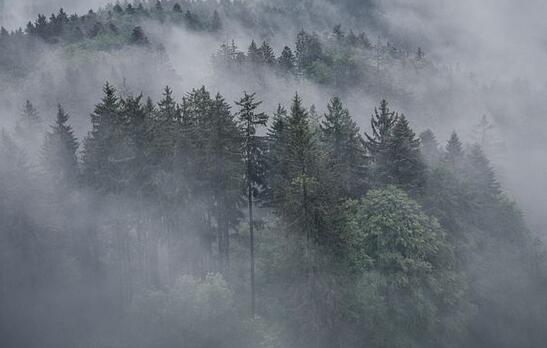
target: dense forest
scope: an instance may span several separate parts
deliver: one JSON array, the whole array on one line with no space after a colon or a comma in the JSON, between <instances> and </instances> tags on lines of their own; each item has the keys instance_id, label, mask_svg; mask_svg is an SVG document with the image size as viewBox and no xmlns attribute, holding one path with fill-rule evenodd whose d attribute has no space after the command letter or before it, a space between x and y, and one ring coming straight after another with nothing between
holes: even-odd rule
<instances>
[{"instance_id":1,"label":"dense forest","mask_svg":"<svg viewBox=\"0 0 547 348\"><path fill-rule=\"evenodd\" d=\"M486 137L495 126L482 114L467 142L458 129L445 138L416 114L423 97L406 89L426 74L436 81L447 73L413 42L396 45L379 36L382 26L374 1L299 1L268 1L161 1L116 2L82 15L69 15L62 9L48 17L41 14L21 29L0 31L0 92L5 95L24 94L13 100L1 99L0 135L0 346L5 347L317 347L545 347L547 340L547 253L539 231L530 228L525 215L498 175L489 155L501 144ZM210 47L206 60L213 77L185 90L174 89L166 75L176 70L167 34L155 26L190 32ZM85 70L95 70L73 57L113 51L130 52L140 64L154 56L166 70L157 69L153 62L119 74L107 68L94 78L107 77L98 88ZM59 71L44 63L44 55L59 48L70 73L59 79ZM347 19L348 30L321 11L333 7ZM144 76L140 84L130 85L131 74ZM252 38L234 34L238 30L255 32ZM433 104L423 108L449 117ZM170 84L162 90L151 91L153 86ZM451 91L461 87L455 76ZM109 67L109 59L94 62ZM367 28L357 22L368 19ZM289 99L279 89L289 90ZM355 95L364 95L358 104Z\"/></svg>"}]
</instances>

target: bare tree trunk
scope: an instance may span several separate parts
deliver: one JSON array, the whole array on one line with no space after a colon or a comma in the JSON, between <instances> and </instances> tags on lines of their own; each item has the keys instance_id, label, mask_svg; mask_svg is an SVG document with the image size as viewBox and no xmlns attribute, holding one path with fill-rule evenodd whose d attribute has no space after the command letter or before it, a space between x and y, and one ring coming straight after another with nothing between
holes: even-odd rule
<instances>
[{"instance_id":1,"label":"bare tree trunk","mask_svg":"<svg viewBox=\"0 0 547 348\"><path fill-rule=\"evenodd\" d=\"M250 279L251 285L251 309L252 317L255 318L256 302L255 276L255 252L254 245L255 247L254 236L253 208L252 186L250 180L248 180L248 196L249 218L250 242L251 271L251 275Z\"/></svg>"}]
</instances>

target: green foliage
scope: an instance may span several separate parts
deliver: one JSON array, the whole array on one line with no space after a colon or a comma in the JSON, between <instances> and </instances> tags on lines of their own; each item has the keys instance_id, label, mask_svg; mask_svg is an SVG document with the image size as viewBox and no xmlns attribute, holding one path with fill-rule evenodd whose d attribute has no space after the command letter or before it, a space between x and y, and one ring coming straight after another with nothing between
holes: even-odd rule
<instances>
[{"instance_id":1,"label":"green foliage","mask_svg":"<svg viewBox=\"0 0 547 348\"><path fill-rule=\"evenodd\" d=\"M46 134L42 150L42 162L47 174L54 183L68 186L76 184L79 174L77 154L79 144L70 125L67 124L69 117L65 112L62 106L59 104L55 124L51 127L51 131Z\"/></svg>"},{"instance_id":2,"label":"green foliage","mask_svg":"<svg viewBox=\"0 0 547 348\"><path fill-rule=\"evenodd\" d=\"M347 229L344 235L347 248L347 258L357 277L354 290L354 306L352 310L367 328L364 334L371 346L389 347L408 346L434 346L441 343L457 345L455 340L461 332L450 332L455 328L463 329L463 311L466 306L462 302L466 287L462 274L456 271L454 253L442 229L436 220L424 214L420 206L401 191L390 186L382 190L373 190L360 202L349 202L347 209Z\"/></svg>"}]
</instances>

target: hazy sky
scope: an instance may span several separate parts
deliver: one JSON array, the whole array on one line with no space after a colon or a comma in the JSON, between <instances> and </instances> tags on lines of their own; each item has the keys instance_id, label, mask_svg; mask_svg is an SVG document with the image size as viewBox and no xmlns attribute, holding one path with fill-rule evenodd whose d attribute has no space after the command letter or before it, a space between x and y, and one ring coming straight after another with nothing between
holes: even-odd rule
<instances>
[{"instance_id":1,"label":"hazy sky","mask_svg":"<svg viewBox=\"0 0 547 348\"><path fill-rule=\"evenodd\" d=\"M77 12L81 13L90 9L94 9L110 2L109 0L0 0L0 11L2 11L0 18L0 25L11 28L22 26L32 18L36 17L40 13L44 13L48 15L53 11L64 8L66 12L71 13Z\"/></svg>"}]
</instances>

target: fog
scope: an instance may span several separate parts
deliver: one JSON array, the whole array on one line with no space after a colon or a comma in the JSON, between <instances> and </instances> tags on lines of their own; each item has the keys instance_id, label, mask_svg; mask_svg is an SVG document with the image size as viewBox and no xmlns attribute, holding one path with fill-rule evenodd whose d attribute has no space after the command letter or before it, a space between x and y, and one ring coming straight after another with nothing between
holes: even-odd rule
<instances>
[{"instance_id":1,"label":"fog","mask_svg":"<svg viewBox=\"0 0 547 348\"><path fill-rule=\"evenodd\" d=\"M146 35L146 44L127 44L135 23L121 15L115 33L91 38L89 22L83 38L73 42L34 40L9 47L15 52L32 52L19 61L0 60L0 220L1 304L9 308L0 317L0 346L163 347L356 347L360 346L429 347L544 346L545 334L537 329L546 323L546 262L543 241L547 242L546 194L547 74L547 42L544 4L539 0L521 2L514 0L457 1L435 0L313 1L248 1L250 12L229 12L227 2L183 2L209 26L212 8L218 6L223 28L216 32L145 15L136 22ZM358 188L334 198L341 172L329 177L328 150L318 119L332 110L326 106L333 96L339 96L370 147L371 116L384 98L392 109L405 115L416 135L430 128L439 141L438 160L427 158L426 183L420 191L399 181L385 182L370 163L370 195L357 195ZM286 181L279 179L292 166L273 161L272 128L256 127L268 145L264 161L257 165L263 176L240 195L249 174L241 165L241 144L213 141L241 125L229 117L221 123L180 130L173 141L162 117L194 118L223 115L214 95L220 92L235 120L241 116L238 103L244 92L257 93L258 109L271 116L267 126L274 127L273 114L281 104L290 112L296 92L311 115L312 139L321 145L303 163L311 166ZM361 244L362 255L350 254L366 239L354 231L379 228L367 208L392 198L417 200L418 204L385 205L400 208L390 219L407 215L428 226L419 231L438 236L427 240L435 251L412 251L432 264L421 269L420 262L403 265L400 273L387 274L380 256ZM222 44L235 43L244 58L251 41L270 43L277 57L287 45L296 52L295 42L299 31L314 32L323 46L324 62L289 74L246 62L224 67L215 60ZM0 0L0 25L11 31L62 7L69 14L85 15L90 8L114 23L116 15L101 13L108 0ZM73 168L80 179L69 179L65 161L54 170L43 164L50 125L55 125L59 103L70 116L68 121L79 144ZM128 117L114 134L120 138L94 150L105 162L89 160L93 142L104 129L96 126L106 81L115 87L120 117ZM486 179L473 187L472 144L478 143L492 164L503 193L490 201L472 196L495 187ZM256 200L257 267L257 309L251 312L249 260L247 193ZM454 130L462 140L467 160L451 168L444 147ZM370 41L366 46L349 49L338 43L332 28L339 23L344 37L363 31ZM26 100L31 100L43 122L25 135L19 130ZM132 97L140 94L156 103L152 110L130 109ZM162 109L165 85L173 88L174 109ZM396 279L404 272L431 276L425 280ZM142 111L143 123L135 126L130 116ZM440 221L431 223L415 211L422 210ZM416 290L407 296L401 284L411 284ZM346 66L359 67L347 74L335 70ZM211 95L210 101L198 89L203 85ZM206 127L219 127L210 139ZM162 1L170 12L175 1ZM426 58L415 59L419 47ZM390 191L393 184L404 193ZM416 328L403 324L416 320ZM278 193L287 201L278 204ZM337 235L322 241L329 232Z\"/></svg>"}]
</instances>

